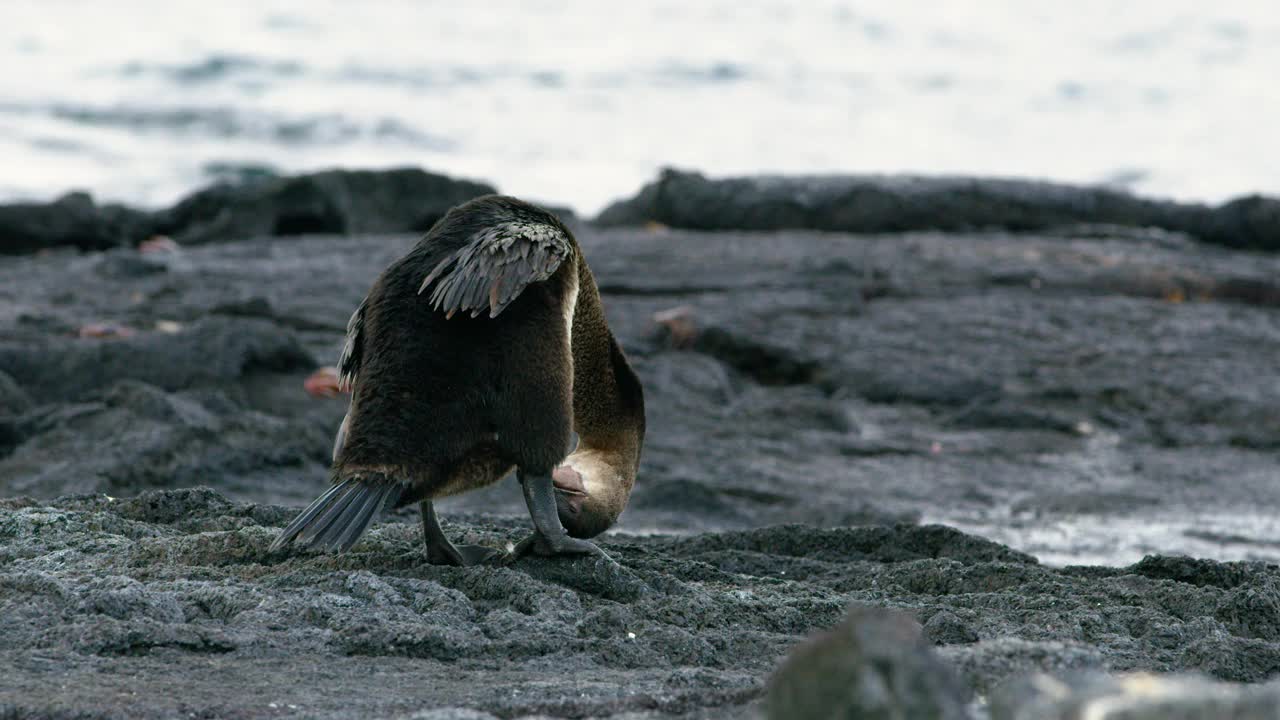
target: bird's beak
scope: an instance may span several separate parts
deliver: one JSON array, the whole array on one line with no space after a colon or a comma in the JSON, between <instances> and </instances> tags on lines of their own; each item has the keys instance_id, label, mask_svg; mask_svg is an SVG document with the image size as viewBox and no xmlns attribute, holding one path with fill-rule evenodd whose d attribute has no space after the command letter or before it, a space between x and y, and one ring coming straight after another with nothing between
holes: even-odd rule
<instances>
[{"instance_id":1,"label":"bird's beak","mask_svg":"<svg viewBox=\"0 0 1280 720\"><path fill-rule=\"evenodd\" d=\"M581 473L567 465L562 465L554 470L552 474L553 486L556 496L557 505L561 515L577 516L581 511L583 502L589 495L586 490Z\"/></svg>"}]
</instances>

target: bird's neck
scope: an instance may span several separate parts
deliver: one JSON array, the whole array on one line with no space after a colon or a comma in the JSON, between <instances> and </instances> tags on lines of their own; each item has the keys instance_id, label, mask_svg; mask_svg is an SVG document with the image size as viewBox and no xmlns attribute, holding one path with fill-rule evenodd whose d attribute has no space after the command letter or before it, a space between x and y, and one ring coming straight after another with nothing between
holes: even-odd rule
<instances>
[{"instance_id":1,"label":"bird's neck","mask_svg":"<svg viewBox=\"0 0 1280 720\"><path fill-rule=\"evenodd\" d=\"M579 254L578 261L578 286L571 339L575 378L573 390L574 428L580 439L580 447L567 462L580 470L598 510L616 517L625 506L635 480L644 434L644 408L639 382L608 328L598 290L590 271Z\"/></svg>"}]
</instances>

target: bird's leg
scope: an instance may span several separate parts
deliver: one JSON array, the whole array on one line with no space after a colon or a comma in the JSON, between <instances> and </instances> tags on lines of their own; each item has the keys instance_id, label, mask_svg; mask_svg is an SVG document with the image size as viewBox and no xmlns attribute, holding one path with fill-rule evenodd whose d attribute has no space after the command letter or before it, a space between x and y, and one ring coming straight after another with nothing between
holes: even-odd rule
<instances>
[{"instance_id":1,"label":"bird's leg","mask_svg":"<svg viewBox=\"0 0 1280 720\"><path fill-rule=\"evenodd\" d=\"M439 523L431 501L421 501L420 506L428 562L437 565L465 566L488 563L503 556L500 551L477 545L454 546L445 535Z\"/></svg>"},{"instance_id":2,"label":"bird's leg","mask_svg":"<svg viewBox=\"0 0 1280 720\"><path fill-rule=\"evenodd\" d=\"M595 555L612 563L612 559L591 541L569 537L559 517L552 475L533 475L520 472L518 476L536 533L517 544L512 556L519 557L531 552L535 554L546 556L565 554L588 554Z\"/></svg>"}]
</instances>

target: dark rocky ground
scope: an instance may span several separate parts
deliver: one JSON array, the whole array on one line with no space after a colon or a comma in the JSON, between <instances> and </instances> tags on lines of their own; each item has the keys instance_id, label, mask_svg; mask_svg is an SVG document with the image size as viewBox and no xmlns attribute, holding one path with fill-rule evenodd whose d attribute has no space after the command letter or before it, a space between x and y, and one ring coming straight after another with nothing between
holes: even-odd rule
<instances>
[{"instance_id":1,"label":"dark rocky ground","mask_svg":"<svg viewBox=\"0 0 1280 720\"><path fill-rule=\"evenodd\" d=\"M0 260L0 499L0 641L0 717L398 716L437 706L468 707L491 715L740 717L758 712L768 675L792 645L838 623L852 603L912 611L979 711L1000 681L1037 669L1196 671L1225 681L1260 682L1280 674L1280 497L1276 462L1280 439L1280 257L1210 246L1171 232L1092 225L1019 234L991 231L861 235L807 231L735 232L582 228L579 235L604 292L611 322L646 385L650 430L640 480L621 527L603 541L624 570L533 560L505 569L440 569L421 563L412 514L388 518L346 557L267 554L274 531L320 490L342 401L311 398L301 383L318 366L333 363L347 317L378 271L415 241L410 235L270 237L144 254L126 247L85 254L66 249ZM467 541L500 544L518 538L528 524L511 481L445 504L446 529ZM653 314L678 308L696 332L684 337L655 327ZM78 337L90 322L133 330L128 337Z\"/></svg>"}]
</instances>

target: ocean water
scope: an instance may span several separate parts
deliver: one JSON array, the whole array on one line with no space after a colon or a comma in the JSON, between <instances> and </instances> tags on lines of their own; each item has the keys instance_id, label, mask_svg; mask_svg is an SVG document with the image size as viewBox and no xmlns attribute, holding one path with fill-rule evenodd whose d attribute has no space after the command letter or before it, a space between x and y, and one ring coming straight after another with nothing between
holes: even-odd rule
<instances>
[{"instance_id":1,"label":"ocean water","mask_svg":"<svg viewBox=\"0 0 1280 720\"><path fill-rule=\"evenodd\" d=\"M577 0L473 3L232 0L222 2L5 0L0 3L0 200L52 197L71 188L88 189L100 198L156 207L216 178L266 171L410 165L491 181L505 191L594 213L610 200L632 193L664 165L728 173L906 172L988 174L1111 183L1162 196L1214 201L1245 192L1280 192L1280 4L1272 0L1009 0L866 2Z\"/></svg>"}]
</instances>

